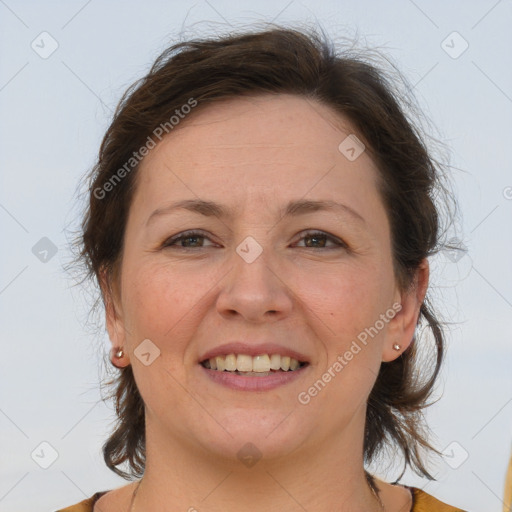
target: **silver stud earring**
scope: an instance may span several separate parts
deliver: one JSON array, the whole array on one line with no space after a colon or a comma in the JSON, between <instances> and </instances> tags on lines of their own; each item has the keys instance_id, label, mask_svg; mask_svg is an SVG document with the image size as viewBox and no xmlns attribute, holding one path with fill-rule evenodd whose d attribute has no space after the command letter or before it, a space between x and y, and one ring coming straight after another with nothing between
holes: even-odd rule
<instances>
[{"instance_id":1,"label":"silver stud earring","mask_svg":"<svg viewBox=\"0 0 512 512\"><path fill-rule=\"evenodd\" d=\"M401 347L399 344L395 343L393 346L393 349L397 351L400 351Z\"/></svg>"},{"instance_id":2,"label":"silver stud earring","mask_svg":"<svg viewBox=\"0 0 512 512\"><path fill-rule=\"evenodd\" d=\"M121 348L119 348L115 353L115 357L119 359L123 357L124 355L123 349Z\"/></svg>"}]
</instances>

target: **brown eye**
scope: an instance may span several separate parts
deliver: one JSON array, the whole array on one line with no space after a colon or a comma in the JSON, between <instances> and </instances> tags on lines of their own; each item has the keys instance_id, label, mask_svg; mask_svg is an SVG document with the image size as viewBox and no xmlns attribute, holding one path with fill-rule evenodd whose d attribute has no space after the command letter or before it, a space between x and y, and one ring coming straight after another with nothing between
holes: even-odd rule
<instances>
[{"instance_id":1,"label":"brown eye","mask_svg":"<svg viewBox=\"0 0 512 512\"><path fill-rule=\"evenodd\" d=\"M209 245L204 245L204 240L208 240L208 237L201 232L195 231L189 231L185 232L166 240L162 246L164 248L172 247L183 248L197 248L206 247Z\"/></svg>"},{"instance_id":2,"label":"brown eye","mask_svg":"<svg viewBox=\"0 0 512 512\"><path fill-rule=\"evenodd\" d=\"M300 241L305 240L305 245L301 247L310 248L323 248L330 249L334 248L347 247L345 243L339 239L333 236L323 232L319 231L311 231L306 233L301 237ZM331 246L327 245L331 242Z\"/></svg>"}]
</instances>

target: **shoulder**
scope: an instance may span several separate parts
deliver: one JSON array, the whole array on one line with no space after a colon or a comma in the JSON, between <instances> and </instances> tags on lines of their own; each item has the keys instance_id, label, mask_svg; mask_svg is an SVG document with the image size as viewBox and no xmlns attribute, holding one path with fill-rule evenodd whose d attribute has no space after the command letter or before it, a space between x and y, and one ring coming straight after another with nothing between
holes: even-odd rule
<instances>
[{"instance_id":1,"label":"shoulder","mask_svg":"<svg viewBox=\"0 0 512 512\"><path fill-rule=\"evenodd\" d=\"M104 491L102 492L98 492L89 498L78 503L62 509L55 512L92 512L95 504L99 499L101 497L109 491Z\"/></svg>"},{"instance_id":2,"label":"shoulder","mask_svg":"<svg viewBox=\"0 0 512 512\"><path fill-rule=\"evenodd\" d=\"M71 506L61 509L55 512L92 512L100 510L111 512L125 512L129 507L131 497L138 482L136 481L127 485L114 489L106 491L98 492L93 495L89 498Z\"/></svg>"},{"instance_id":3,"label":"shoulder","mask_svg":"<svg viewBox=\"0 0 512 512\"><path fill-rule=\"evenodd\" d=\"M422 490L414 487L408 487L413 496L413 506L410 512L466 512L461 509L445 504Z\"/></svg>"}]
</instances>

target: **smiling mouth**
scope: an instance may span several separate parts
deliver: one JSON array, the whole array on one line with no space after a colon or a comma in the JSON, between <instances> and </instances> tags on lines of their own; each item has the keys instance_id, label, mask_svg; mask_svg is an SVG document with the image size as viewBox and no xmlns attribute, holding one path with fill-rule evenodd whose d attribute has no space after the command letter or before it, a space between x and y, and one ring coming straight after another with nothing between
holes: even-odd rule
<instances>
[{"instance_id":1,"label":"smiling mouth","mask_svg":"<svg viewBox=\"0 0 512 512\"><path fill-rule=\"evenodd\" d=\"M302 362L288 356L282 356L278 354L262 354L253 357L245 354L236 354L232 353L224 356L218 356L204 360L200 363L204 368L220 372L226 372L236 375L245 376L264 377L272 374L295 371L307 365L307 362Z\"/></svg>"}]
</instances>

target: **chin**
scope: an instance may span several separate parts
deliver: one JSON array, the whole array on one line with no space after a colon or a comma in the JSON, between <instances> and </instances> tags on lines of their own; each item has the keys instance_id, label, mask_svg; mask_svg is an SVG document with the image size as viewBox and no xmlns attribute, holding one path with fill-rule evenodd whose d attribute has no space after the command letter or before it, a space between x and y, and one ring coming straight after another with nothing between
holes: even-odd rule
<instances>
[{"instance_id":1,"label":"chin","mask_svg":"<svg viewBox=\"0 0 512 512\"><path fill-rule=\"evenodd\" d=\"M293 418L293 414L288 416L289 411L272 414L268 412L250 410L238 411L228 414L218 421L225 428L223 429L217 424L206 432L197 433L200 442L206 450L229 463L236 462L237 466L241 462L249 468L254 461L261 459L269 460L284 457L297 449L310 436L305 431L304 424L300 425L296 424L296 418Z\"/></svg>"}]
</instances>

